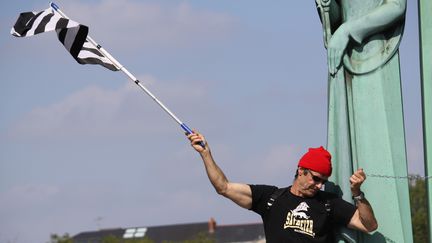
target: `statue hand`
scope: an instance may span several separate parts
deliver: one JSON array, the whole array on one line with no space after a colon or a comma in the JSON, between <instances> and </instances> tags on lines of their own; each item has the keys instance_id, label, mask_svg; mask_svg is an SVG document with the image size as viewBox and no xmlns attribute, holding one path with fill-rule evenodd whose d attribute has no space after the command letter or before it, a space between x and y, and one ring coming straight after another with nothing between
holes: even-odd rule
<instances>
[{"instance_id":1,"label":"statue hand","mask_svg":"<svg viewBox=\"0 0 432 243\"><path fill-rule=\"evenodd\" d=\"M349 41L349 33L347 30L346 24L342 24L335 32L331 38L328 45L328 66L330 74L334 75L338 70L341 65L342 61L342 58L344 54Z\"/></svg>"}]
</instances>

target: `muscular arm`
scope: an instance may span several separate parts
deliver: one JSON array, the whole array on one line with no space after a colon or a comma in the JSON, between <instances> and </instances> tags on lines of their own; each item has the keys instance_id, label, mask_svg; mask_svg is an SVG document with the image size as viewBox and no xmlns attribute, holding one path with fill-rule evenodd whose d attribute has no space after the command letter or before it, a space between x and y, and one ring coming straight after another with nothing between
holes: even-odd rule
<instances>
[{"instance_id":1,"label":"muscular arm","mask_svg":"<svg viewBox=\"0 0 432 243\"><path fill-rule=\"evenodd\" d=\"M198 133L187 135L190 140L192 145L195 149L200 155L202 159L209 179L218 194L222 195L236 203L238 205L249 210L252 206L252 194L250 186L246 184L236 183L229 182L229 181L223 172L214 160L209 147L202 135ZM201 147L199 143L204 140L205 148Z\"/></svg>"},{"instance_id":2,"label":"muscular arm","mask_svg":"<svg viewBox=\"0 0 432 243\"><path fill-rule=\"evenodd\" d=\"M357 209L355 212L348 225L348 227L359 230L365 232L371 232L377 229L378 225L377 221L374 214L372 207L365 197L364 199L360 200L356 202ZM366 180L366 176L363 169L359 169L350 177L351 191L353 196L357 196L361 194L360 185Z\"/></svg>"},{"instance_id":3,"label":"muscular arm","mask_svg":"<svg viewBox=\"0 0 432 243\"><path fill-rule=\"evenodd\" d=\"M359 230L363 232L371 232L377 229L378 225L376 220L371 206L367 200L365 199L364 199L358 202L357 203L357 209L355 212L348 225L348 227L354 229Z\"/></svg>"}]
</instances>

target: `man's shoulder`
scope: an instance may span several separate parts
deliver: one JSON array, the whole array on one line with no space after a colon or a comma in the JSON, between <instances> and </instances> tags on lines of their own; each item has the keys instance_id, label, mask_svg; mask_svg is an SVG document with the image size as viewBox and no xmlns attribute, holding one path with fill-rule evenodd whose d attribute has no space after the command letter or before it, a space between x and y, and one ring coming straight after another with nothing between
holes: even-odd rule
<instances>
[{"instance_id":1,"label":"man's shoulder","mask_svg":"<svg viewBox=\"0 0 432 243\"><path fill-rule=\"evenodd\" d=\"M270 193L279 189L278 187L273 185L257 184L249 184L249 187L250 185L252 191L261 191L270 192Z\"/></svg>"},{"instance_id":2,"label":"man's shoulder","mask_svg":"<svg viewBox=\"0 0 432 243\"><path fill-rule=\"evenodd\" d=\"M278 195L275 197L277 197L288 192L291 186L285 187L278 187L273 185L257 184L249 184L250 188L251 188L252 194L257 194L269 197L269 196L276 195Z\"/></svg>"}]
</instances>

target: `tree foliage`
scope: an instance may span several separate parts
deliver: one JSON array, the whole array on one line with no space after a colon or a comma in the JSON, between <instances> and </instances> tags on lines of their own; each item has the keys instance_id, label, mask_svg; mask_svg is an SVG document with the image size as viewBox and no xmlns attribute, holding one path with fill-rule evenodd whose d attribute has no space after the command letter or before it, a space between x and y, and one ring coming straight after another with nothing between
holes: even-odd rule
<instances>
[{"instance_id":1,"label":"tree foliage","mask_svg":"<svg viewBox=\"0 0 432 243\"><path fill-rule=\"evenodd\" d=\"M431 242L427 240L429 237L428 216L428 203L426 187L426 181L423 179L414 179L410 181L409 187L410 193L411 216L413 230L413 234L414 242L416 243Z\"/></svg>"},{"instance_id":2,"label":"tree foliage","mask_svg":"<svg viewBox=\"0 0 432 243\"><path fill-rule=\"evenodd\" d=\"M73 243L73 241L71 237L70 237L68 233L66 233L62 235L52 234L51 234L49 243Z\"/></svg>"},{"instance_id":3,"label":"tree foliage","mask_svg":"<svg viewBox=\"0 0 432 243\"><path fill-rule=\"evenodd\" d=\"M119 238L113 235L109 235L102 238L101 243L153 243L155 242L151 240L146 237L144 238L139 238L125 239Z\"/></svg>"}]
</instances>

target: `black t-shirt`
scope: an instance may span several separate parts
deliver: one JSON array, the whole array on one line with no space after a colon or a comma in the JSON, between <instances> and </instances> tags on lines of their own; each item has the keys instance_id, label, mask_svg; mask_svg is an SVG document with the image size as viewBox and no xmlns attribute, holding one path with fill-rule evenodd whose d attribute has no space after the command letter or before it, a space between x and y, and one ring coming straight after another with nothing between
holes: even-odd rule
<instances>
[{"instance_id":1,"label":"black t-shirt","mask_svg":"<svg viewBox=\"0 0 432 243\"><path fill-rule=\"evenodd\" d=\"M269 209L266 207L270 197L278 188L274 186L260 185L250 185L252 192L252 206L251 210L261 215L264 225L267 243L279 243L312 242L322 243L326 242L332 229L335 224L346 226L354 214L356 207L340 198L336 194L320 191L313 198L304 198L293 195L290 191L290 187L284 191L283 195L280 195Z\"/></svg>"}]
</instances>

